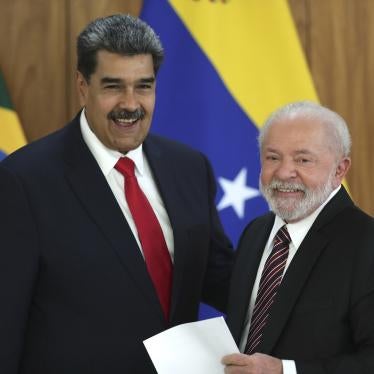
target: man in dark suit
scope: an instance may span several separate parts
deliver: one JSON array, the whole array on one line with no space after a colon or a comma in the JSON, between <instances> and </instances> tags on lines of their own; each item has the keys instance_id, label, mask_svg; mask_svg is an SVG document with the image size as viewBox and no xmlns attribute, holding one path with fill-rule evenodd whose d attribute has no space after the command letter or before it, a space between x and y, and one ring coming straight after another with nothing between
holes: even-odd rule
<instances>
[{"instance_id":1,"label":"man in dark suit","mask_svg":"<svg viewBox=\"0 0 374 374\"><path fill-rule=\"evenodd\" d=\"M225 309L232 258L231 245L223 233L215 207L215 181L207 159L200 153L180 144L148 134L155 102L155 77L163 57L163 47L152 29L140 20L127 15L117 15L93 21L78 37L78 61L77 84L83 110L63 129L29 145L11 155L0 164L0 236L1 240L0 273L0 293L3 303L0 309L0 373L38 374L155 373L154 368L142 343L147 338L173 325L196 320L200 299L221 309ZM122 174L121 163L126 158L136 175ZM137 208L147 213L145 219Z\"/></svg>"},{"instance_id":2,"label":"man in dark suit","mask_svg":"<svg viewBox=\"0 0 374 374\"><path fill-rule=\"evenodd\" d=\"M259 140L262 166L260 180L261 189L273 212L256 219L247 226L241 238L234 267L230 291L227 322L243 354L235 354L224 357L225 373L300 374L353 374L374 373L374 220L354 205L341 183L350 165L350 136L344 120L331 110L309 102L298 102L283 107L272 115L261 130Z\"/></svg>"}]
</instances>

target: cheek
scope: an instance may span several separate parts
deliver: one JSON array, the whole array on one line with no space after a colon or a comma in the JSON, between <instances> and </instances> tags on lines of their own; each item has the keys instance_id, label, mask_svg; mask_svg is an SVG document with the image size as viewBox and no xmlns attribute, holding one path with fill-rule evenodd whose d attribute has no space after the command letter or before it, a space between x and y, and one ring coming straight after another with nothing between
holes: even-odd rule
<instances>
[{"instance_id":1,"label":"cheek","mask_svg":"<svg viewBox=\"0 0 374 374\"><path fill-rule=\"evenodd\" d=\"M263 185L270 183L270 182L274 176L274 171L273 169L266 166L263 166L260 175L260 179Z\"/></svg>"},{"instance_id":2,"label":"cheek","mask_svg":"<svg viewBox=\"0 0 374 374\"><path fill-rule=\"evenodd\" d=\"M155 102L155 96L152 97L144 98L143 102L141 104L150 116L151 116L154 110Z\"/></svg>"},{"instance_id":3,"label":"cheek","mask_svg":"<svg viewBox=\"0 0 374 374\"><path fill-rule=\"evenodd\" d=\"M299 178L302 184L304 184L307 188L312 189L320 188L322 185L326 184L327 180L328 180L328 176L325 175L321 176L310 171L308 172L299 173Z\"/></svg>"},{"instance_id":4,"label":"cheek","mask_svg":"<svg viewBox=\"0 0 374 374\"><path fill-rule=\"evenodd\" d=\"M98 96L91 96L89 102L91 111L95 112L95 113L106 117L109 112L116 106L116 100L113 98L107 97L100 95L96 95Z\"/></svg>"},{"instance_id":5,"label":"cheek","mask_svg":"<svg viewBox=\"0 0 374 374\"><path fill-rule=\"evenodd\" d=\"M96 107L96 111L100 113L102 116L106 118L109 113L115 108L115 104L112 102L108 100L104 101L101 101L97 102Z\"/></svg>"}]
</instances>

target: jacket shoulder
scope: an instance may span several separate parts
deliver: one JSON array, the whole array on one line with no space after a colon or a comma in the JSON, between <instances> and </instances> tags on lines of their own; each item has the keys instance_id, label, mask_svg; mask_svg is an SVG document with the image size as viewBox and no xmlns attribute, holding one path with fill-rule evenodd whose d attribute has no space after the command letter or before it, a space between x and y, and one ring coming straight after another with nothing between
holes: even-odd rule
<instances>
[{"instance_id":1,"label":"jacket shoulder","mask_svg":"<svg viewBox=\"0 0 374 374\"><path fill-rule=\"evenodd\" d=\"M149 148L156 148L162 152L168 152L172 153L176 155L188 155L192 157L201 157L204 155L199 151L190 146L180 142L154 134L149 134L146 139L144 143L146 149Z\"/></svg>"},{"instance_id":2,"label":"jacket shoulder","mask_svg":"<svg viewBox=\"0 0 374 374\"><path fill-rule=\"evenodd\" d=\"M263 230L264 228L265 227L273 224L275 217L274 213L270 211L254 219L247 224L243 231L242 236L249 233L249 232L253 231L257 232L257 230Z\"/></svg>"},{"instance_id":3,"label":"jacket shoulder","mask_svg":"<svg viewBox=\"0 0 374 374\"><path fill-rule=\"evenodd\" d=\"M25 145L9 155L0 163L3 167L17 173L23 173L34 172L46 166L50 163L62 159L62 156L67 144L70 142L73 137L79 137L79 123L72 121L64 127L52 133Z\"/></svg>"}]
</instances>

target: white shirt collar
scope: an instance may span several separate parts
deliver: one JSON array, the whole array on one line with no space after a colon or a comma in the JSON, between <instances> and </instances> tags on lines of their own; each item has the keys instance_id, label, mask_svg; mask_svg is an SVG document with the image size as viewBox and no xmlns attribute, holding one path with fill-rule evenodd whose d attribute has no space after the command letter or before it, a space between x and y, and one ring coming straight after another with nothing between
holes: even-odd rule
<instances>
[{"instance_id":1,"label":"white shirt collar","mask_svg":"<svg viewBox=\"0 0 374 374\"><path fill-rule=\"evenodd\" d=\"M85 110L82 110L80 117L80 126L82 134L84 140L97 162L104 175L107 176L113 169L119 158L125 156L117 150L110 149L105 146L97 137L91 129L88 123L87 119L85 115ZM143 175L144 171L144 164L143 157L142 144L137 148L126 153L126 157L128 157L134 161L136 167L136 171L139 175Z\"/></svg>"},{"instance_id":2,"label":"white shirt collar","mask_svg":"<svg viewBox=\"0 0 374 374\"><path fill-rule=\"evenodd\" d=\"M269 237L269 242L272 243L276 234L281 227L286 224L292 242L296 249L299 247L308 232L316 219L322 210L325 206L336 194L340 190L341 186L340 186L333 191L331 193L324 203L308 216L301 220L293 223L286 223L283 219L276 215L273 227L271 233Z\"/></svg>"}]
</instances>

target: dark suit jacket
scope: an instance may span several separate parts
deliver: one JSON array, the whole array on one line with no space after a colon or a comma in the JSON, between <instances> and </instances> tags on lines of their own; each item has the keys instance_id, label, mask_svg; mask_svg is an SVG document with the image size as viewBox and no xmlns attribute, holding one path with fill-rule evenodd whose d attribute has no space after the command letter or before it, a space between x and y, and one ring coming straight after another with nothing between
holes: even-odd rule
<instances>
[{"instance_id":1,"label":"dark suit jacket","mask_svg":"<svg viewBox=\"0 0 374 374\"><path fill-rule=\"evenodd\" d=\"M200 298L220 308L225 308L232 255L230 244L223 234L214 204L215 184L210 167L205 157L185 146L151 135L144 141L144 149L172 224L175 245L174 272L170 323L165 322L160 305L133 235L101 171L81 136L78 117L65 128L14 153L0 164L0 292L2 303L0 310L0 374L20 373L24 374L155 373L143 344L143 340L173 325L196 320Z\"/></svg>"},{"instance_id":2,"label":"dark suit jacket","mask_svg":"<svg viewBox=\"0 0 374 374\"><path fill-rule=\"evenodd\" d=\"M374 220L354 206L343 187L324 208L305 237L283 278L260 344L258 351L283 359L295 359L298 374L349 374L374 373ZM228 307L227 322L235 340L239 343L245 320L251 292L260 260L274 222L274 215L270 213L255 220L247 226L241 238L233 271Z\"/></svg>"}]
</instances>

